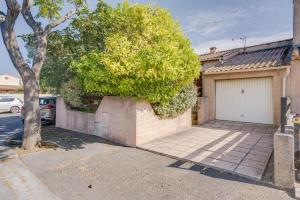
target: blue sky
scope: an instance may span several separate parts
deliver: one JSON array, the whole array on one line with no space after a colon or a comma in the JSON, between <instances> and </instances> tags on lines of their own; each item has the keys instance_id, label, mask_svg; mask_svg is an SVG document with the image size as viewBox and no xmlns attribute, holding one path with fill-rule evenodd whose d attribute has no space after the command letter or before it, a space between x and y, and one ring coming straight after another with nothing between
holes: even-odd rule
<instances>
[{"instance_id":1,"label":"blue sky","mask_svg":"<svg viewBox=\"0 0 300 200\"><path fill-rule=\"evenodd\" d=\"M252 45L279 40L292 38L292 14L293 5L292 0L203 0L132 0L129 2L138 3L151 3L160 6L169 10L172 14L181 24L182 28L186 35L192 41L192 46L198 54L208 52L209 47L215 46L220 50L228 49L242 46L243 44L239 38L244 34L247 38L247 46ZM0 42L0 74L6 74L17 75L17 71L14 68L6 51L1 37ZM25 32L30 32L30 30L21 18L16 23L16 31L18 35ZM87 0L90 8L94 9L97 1L95 0ZM106 0L107 4L115 5L123 0ZM0 10L5 11L5 2L2 0L0 3ZM59 27L62 28L68 24L65 24Z\"/></svg>"}]
</instances>

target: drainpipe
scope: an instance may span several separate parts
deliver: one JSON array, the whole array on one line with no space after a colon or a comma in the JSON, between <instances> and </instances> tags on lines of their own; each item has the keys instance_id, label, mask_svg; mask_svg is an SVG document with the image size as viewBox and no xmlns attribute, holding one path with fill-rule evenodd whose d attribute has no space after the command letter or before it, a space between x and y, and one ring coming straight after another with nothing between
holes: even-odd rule
<instances>
[{"instance_id":1,"label":"drainpipe","mask_svg":"<svg viewBox=\"0 0 300 200\"><path fill-rule=\"evenodd\" d=\"M287 79L290 73L290 66L288 66L287 69L286 73L283 78L283 84L282 97L286 97L286 91L287 83Z\"/></svg>"}]
</instances>

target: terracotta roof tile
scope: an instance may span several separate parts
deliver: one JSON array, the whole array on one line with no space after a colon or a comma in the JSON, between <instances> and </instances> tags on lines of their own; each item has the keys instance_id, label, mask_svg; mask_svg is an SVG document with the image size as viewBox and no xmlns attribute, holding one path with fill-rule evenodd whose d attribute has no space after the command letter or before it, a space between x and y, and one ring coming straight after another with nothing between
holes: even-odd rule
<instances>
[{"instance_id":1,"label":"terracotta roof tile","mask_svg":"<svg viewBox=\"0 0 300 200\"><path fill-rule=\"evenodd\" d=\"M291 59L290 59L292 51L292 47L290 46L282 46L284 47L280 47L260 50L247 52L241 52L227 59L224 59L223 63L219 62L215 65L205 70L205 73L214 72L221 72L237 70L250 69L269 68L276 67L289 64Z\"/></svg>"},{"instance_id":2,"label":"terracotta roof tile","mask_svg":"<svg viewBox=\"0 0 300 200\"><path fill-rule=\"evenodd\" d=\"M221 58L223 56L231 54L235 52L237 52L240 50L238 49L232 49L234 50L219 51L220 52L210 53L200 55L200 61L204 62L203 61L219 60L219 58Z\"/></svg>"}]
</instances>

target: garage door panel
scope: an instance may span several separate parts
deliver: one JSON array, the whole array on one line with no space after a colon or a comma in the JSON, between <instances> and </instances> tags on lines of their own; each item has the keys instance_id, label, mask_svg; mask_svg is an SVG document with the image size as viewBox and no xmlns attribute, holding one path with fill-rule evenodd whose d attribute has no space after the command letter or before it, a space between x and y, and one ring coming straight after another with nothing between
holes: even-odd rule
<instances>
[{"instance_id":1,"label":"garage door panel","mask_svg":"<svg viewBox=\"0 0 300 200\"><path fill-rule=\"evenodd\" d=\"M271 124L273 123L272 92L272 78L255 78L251 79L244 79L226 80L222 80L216 81L216 119L225 120L239 121Z\"/></svg>"},{"instance_id":2,"label":"garage door panel","mask_svg":"<svg viewBox=\"0 0 300 200\"><path fill-rule=\"evenodd\" d=\"M242 102L238 99L234 97L239 96L241 85L240 81L236 80L231 80L233 81L220 81L219 84L216 84L216 100L217 98L216 108L219 112L216 113L216 118L222 120L228 120L237 121L240 119L241 111L240 109Z\"/></svg>"}]
</instances>

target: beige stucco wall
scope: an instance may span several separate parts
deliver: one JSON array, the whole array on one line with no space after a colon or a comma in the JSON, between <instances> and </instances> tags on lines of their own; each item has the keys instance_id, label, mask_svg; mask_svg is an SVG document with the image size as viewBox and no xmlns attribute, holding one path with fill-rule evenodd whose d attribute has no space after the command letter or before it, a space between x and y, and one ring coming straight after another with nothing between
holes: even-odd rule
<instances>
[{"instance_id":1,"label":"beige stucco wall","mask_svg":"<svg viewBox=\"0 0 300 200\"><path fill-rule=\"evenodd\" d=\"M134 101L130 98L126 99L118 97L104 97L102 100L100 105L95 114L95 135L102 137L115 142L129 146L136 146L136 123L135 125L136 117L136 105Z\"/></svg>"},{"instance_id":2,"label":"beige stucco wall","mask_svg":"<svg viewBox=\"0 0 300 200\"><path fill-rule=\"evenodd\" d=\"M291 97L292 101L292 112L296 114L300 114L300 60L296 59L297 60L292 61L292 65L290 69L290 74L288 78L287 91L287 95Z\"/></svg>"},{"instance_id":3,"label":"beige stucco wall","mask_svg":"<svg viewBox=\"0 0 300 200\"><path fill-rule=\"evenodd\" d=\"M279 126L280 122L280 103L282 94L283 84L283 77L285 76L287 69L283 67L284 68L280 68L268 70L251 71L223 73L209 74L203 74L203 96L206 96L208 99L208 120L215 120L215 102L216 104L215 97L215 88L216 88L215 84L216 80L237 79L245 78L268 77L272 77L272 84L273 106L273 123Z\"/></svg>"},{"instance_id":4,"label":"beige stucco wall","mask_svg":"<svg viewBox=\"0 0 300 200\"><path fill-rule=\"evenodd\" d=\"M200 125L201 125L207 122L208 120L208 98L206 97L198 97L197 102L197 124Z\"/></svg>"},{"instance_id":5,"label":"beige stucco wall","mask_svg":"<svg viewBox=\"0 0 300 200\"><path fill-rule=\"evenodd\" d=\"M56 127L58 127L83 133L92 134L93 134L94 130L94 122L95 114L69 110L61 97L57 97L56 110Z\"/></svg>"},{"instance_id":6,"label":"beige stucco wall","mask_svg":"<svg viewBox=\"0 0 300 200\"><path fill-rule=\"evenodd\" d=\"M137 145L141 145L141 144L149 142L153 140L171 135L182 131L191 128L192 123L191 112L191 108L183 114L175 118L171 118L163 119L159 118L154 112L150 104L146 102L136 102L136 139Z\"/></svg>"},{"instance_id":7,"label":"beige stucco wall","mask_svg":"<svg viewBox=\"0 0 300 200\"><path fill-rule=\"evenodd\" d=\"M191 128L191 110L188 111L176 118L168 119L162 119L156 116L150 104L146 102L140 101L136 102L133 98L109 97L104 97L100 105L95 114L79 112L69 110L61 97L57 97L57 109L56 126L58 127L83 133L96 135L121 144L134 147L151 141L163 137L174 134L187 129Z\"/></svg>"}]
</instances>

